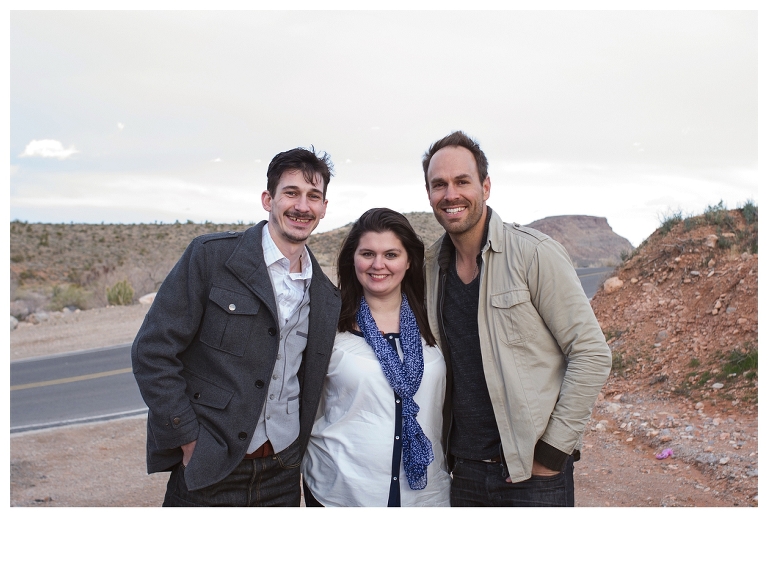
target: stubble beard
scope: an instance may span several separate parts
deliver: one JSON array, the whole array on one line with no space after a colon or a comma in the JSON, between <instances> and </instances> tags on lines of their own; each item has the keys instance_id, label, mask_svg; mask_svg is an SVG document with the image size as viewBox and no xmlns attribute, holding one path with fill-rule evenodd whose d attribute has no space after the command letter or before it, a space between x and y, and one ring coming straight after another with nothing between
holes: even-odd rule
<instances>
[{"instance_id":1,"label":"stubble beard","mask_svg":"<svg viewBox=\"0 0 768 563\"><path fill-rule=\"evenodd\" d=\"M450 221L448 217L444 213L436 214L435 216L437 220L448 234L454 236L459 236L471 230L482 220L483 210L482 206L475 208L468 204L468 210L471 210L467 217L463 221L455 222Z\"/></svg>"},{"instance_id":2,"label":"stubble beard","mask_svg":"<svg viewBox=\"0 0 768 563\"><path fill-rule=\"evenodd\" d=\"M280 231L284 239L292 243L301 244L299 243L305 244L314 230L318 226L315 222L315 226L305 234L298 235L289 230L288 225L284 228L280 228ZM306 216L294 216L294 218L307 219L314 222L317 218L313 215L308 215ZM290 220L287 215L283 216Z\"/></svg>"}]
</instances>

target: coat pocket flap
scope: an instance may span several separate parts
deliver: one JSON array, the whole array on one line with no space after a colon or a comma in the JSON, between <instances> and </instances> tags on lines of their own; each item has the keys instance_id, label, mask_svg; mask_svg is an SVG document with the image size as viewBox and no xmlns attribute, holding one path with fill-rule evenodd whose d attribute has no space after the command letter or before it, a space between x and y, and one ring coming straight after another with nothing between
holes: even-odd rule
<instances>
[{"instance_id":1,"label":"coat pocket flap","mask_svg":"<svg viewBox=\"0 0 768 563\"><path fill-rule=\"evenodd\" d=\"M224 409L231 399L234 393L231 391L214 384L209 381L190 373L189 371L185 371L184 374L187 381L187 387L186 391L189 398L192 403L198 404L218 409Z\"/></svg>"},{"instance_id":2,"label":"coat pocket flap","mask_svg":"<svg viewBox=\"0 0 768 563\"><path fill-rule=\"evenodd\" d=\"M236 292L232 290L213 286L209 295L209 299L230 314L253 315L257 314L260 307L260 301L252 295Z\"/></svg>"},{"instance_id":3,"label":"coat pocket flap","mask_svg":"<svg viewBox=\"0 0 768 563\"><path fill-rule=\"evenodd\" d=\"M526 288L516 288L491 296L491 304L493 307L506 309L512 307L521 303L530 302L530 291Z\"/></svg>"}]
</instances>

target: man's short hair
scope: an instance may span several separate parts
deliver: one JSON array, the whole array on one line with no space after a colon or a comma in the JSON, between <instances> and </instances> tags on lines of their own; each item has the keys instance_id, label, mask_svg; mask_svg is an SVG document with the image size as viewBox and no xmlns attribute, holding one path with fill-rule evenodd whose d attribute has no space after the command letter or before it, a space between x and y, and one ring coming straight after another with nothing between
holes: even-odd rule
<instances>
[{"instance_id":1,"label":"man's short hair","mask_svg":"<svg viewBox=\"0 0 768 563\"><path fill-rule=\"evenodd\" d=\"M315 186L315 178L318 173L323 178L323 198L325 199L328 184L333 173L333 165L329 155L324 152L317 154L313 145L310 150L303 148L296 148L277 154L269 164L267 172L267 190L274 199L276 189L282 175L289 171L298 171L302 172L305 180Z\"/></svg>"},{"instance_id":2,"label":"man's short hair","mask_svg":"<svg viewBox=\"0 0 768 563\"><path fill-rule=\"evenodd\" d=\"M429 189L429 182L427 176L428 168L432 158L436 152L444 148L452 146L462 147L468 149L472 154L475 160L481 184L488 175L488 163L487 159L476 140L472 139L462 131L456 131L432 144L424 155L422 162L426 187Z\"/></svg>"}]
</instances>

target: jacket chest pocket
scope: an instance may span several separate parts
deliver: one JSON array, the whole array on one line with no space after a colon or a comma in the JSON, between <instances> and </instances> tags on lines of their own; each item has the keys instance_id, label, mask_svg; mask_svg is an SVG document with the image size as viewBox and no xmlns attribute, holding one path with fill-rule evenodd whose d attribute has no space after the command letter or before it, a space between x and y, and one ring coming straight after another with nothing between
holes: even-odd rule
<instances>
[{"instance_id":1,"label":"jacket chest pocket","mask_svg":"<svg viewBox=\"0 0 768 563\"><path fill-rule=\"evenodd\" d=\"M541 321L539 315L530 300L530 291L526 288L516 288L491 296L491 312L496 331L507 345L521 343L534 337Z\"/></svg>"},{"instance_id":2,"label":"jacket chest pocket","mask_svg":"<svg viewBox=\"0 0 768 563\"><path fill-rule=\"evenodd\" d=\"M209 295L209 301L203 318L200 336L200 341L213 348L241 357L244 353L261 304L253 295L245 294L214 286Z\"/></svg>"}]
</instances>

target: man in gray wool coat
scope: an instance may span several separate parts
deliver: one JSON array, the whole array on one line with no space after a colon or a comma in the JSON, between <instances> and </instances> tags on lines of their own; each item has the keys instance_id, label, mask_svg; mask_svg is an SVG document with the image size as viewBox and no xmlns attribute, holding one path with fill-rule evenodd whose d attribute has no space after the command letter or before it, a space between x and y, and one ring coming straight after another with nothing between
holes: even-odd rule
<instances>
[{"instance_id":1,"label":"man in gray wool coat","mask_svg":"<svg viewBox=\"0 0 768 563\"><path fill-rule=\"evenodd\" d=\"M149 410L147 426L147 472L171 471L163 506L300 506L300 462L311 431L331 353L340 307L340 293L324 274L305 243L327 211L326 189L333 171L329 156L299 147L276 155L269 165L262 203L270 218L245 231L201 235L191 243L163 283L132 346L133 372Z\"/></svg>"}]
</instances>

